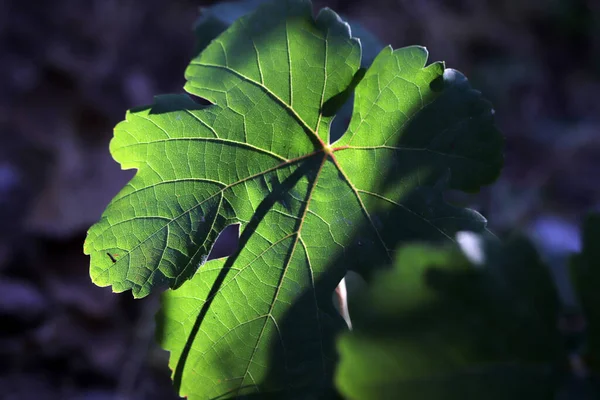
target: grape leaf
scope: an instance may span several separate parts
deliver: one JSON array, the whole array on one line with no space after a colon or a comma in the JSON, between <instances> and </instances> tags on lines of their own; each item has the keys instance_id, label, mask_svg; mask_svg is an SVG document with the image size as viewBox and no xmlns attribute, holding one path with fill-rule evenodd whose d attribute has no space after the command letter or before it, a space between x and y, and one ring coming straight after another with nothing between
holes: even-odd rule
<instances>
[{"instance_id":1,"label":"grape leaf","mask_svg":"<svg viewBox=\"0 0 600 400\"><path fill-rule=\"evenodd\" d=\"M397 255L395 267L376 276L366 290L351 301L350 306L354 329L339 339L340 364L336 373L336 384L347 399L387 399L408 398L416 400L453 399L551 399L556 390L557 381L553 371L564 359L562 341L556 326L559 302L550 274L528 242L516 238L504 247L487 249L489 264L475 267L454 247L441 248L418 244L403 246Z\"/></svg>"},{"instance_id":2,"label":"grape leaf","mask_svg":"<svg viewBox=\"0 0 600 400\"><path fill-rule=\"evenodd\" d=\"M494 126L491 105L470 87L463 75L436 62L426 67L427 52L423 47L384 48L362 79L356 79L361 60L360 43L335 13L325 8L313 19L310 1L288 0L264 5L234 23L193 59L186 71L186 91L212 103L206 107L187 95L158 96L153 105L129 111L125 120L116 127L110 151L123 168L137 168L137 174L109 204L100 221L89 230L83 250L91 255L90 272L94 283L143 297L157 288L180 288L165 292L160 319L161 343L170 352L175 384L182 395L201 398L280 390L294 390L327 384L334 359L333 336L344 324L331 305L331 292L349 268L369 277L370 271L392 261L391 249L407 239L450 240L457 230L484 230L486 220L475 211L453 207L442 200L444 189L476 190L494 180L502 167L501 136ZM356 86L353 116L348 130L340 140L330 145L329 128L335 114L335 98L354 82ZM220 231L233 224L241 224L239 249L228 258L206 261Z\"/></svg>"}]
</instances>

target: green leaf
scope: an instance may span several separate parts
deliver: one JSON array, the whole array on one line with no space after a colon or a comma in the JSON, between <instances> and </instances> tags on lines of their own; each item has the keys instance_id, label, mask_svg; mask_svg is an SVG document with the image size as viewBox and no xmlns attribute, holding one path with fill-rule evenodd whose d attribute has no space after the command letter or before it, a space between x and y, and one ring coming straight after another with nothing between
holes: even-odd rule
<instances>
[{"instance_id":1,"label":"green leaf","mask_svg":"<svg viewBox=\"0 0 600 400\"><path fill-rule=\"evenodd\" d=\"M289 0L261 6L257 11L235 22L191 62L186 72L186 90L213 103L204 107L185 95L158 96L153 105L128 112L125 120L116 127L110 151L123 168L138 168L136 176L110 203L100 221L89 230L84 249L91 257L91 275L94 282L118 292L130 290L140 298L161 287L180 288L164 294L160 325L162 345L170 352L175 384L182 395L199 398L283 390L298 392L301 388L328 386L335 357L333 337L345 325L331 304L331 293L349 268L366 276L393 259L390 250L405 240L450 240L457 230L484 230L486 221L479 213L447 205L441 197L445 188L474 190L493 181L501 169L501 136L494 126L491 107L461 74L438 63L425 67L428 52L422 47L384 48L356 87L354 111L349 129L339 142L329 145L329 129L335 107L324 114L324 106L354 82L361 63L361 46L335 13L325 8L313 19L309 1ZM242 226L238 251L225 259L206 261L220 231L233 223Z\"/></svg>"},{"instance_id":2,"label":"green leaf","mask_svg":"<svg viewBox=\"0 0 600 400\"><path fill-rule=\"evenodd\" d=\"M531 246L522 240L515 240L502 249L493 248L487 252L495 261L491 264L474 267L455 246L442 248L418 244L402 247L398 252L394 269L377 274L366 291L354 298L350 305L354 330L341 336L337 344L341 359L335 377L339 391L348 399L389 399L406 398L415 400L464 399L552 399L555 388L553 369L564 357L556 324L558 301L551 277Z\"/></svg>"},{"instance_id":3,"label":"green leaf","mask_svg":"<svg viewBox=\"0 0 600 400\"><path fill-rule=\"evenodd\" d=\"M596 373L600 374L600 248L598 244L600 240L600 214L590 214L584 222L583 229L583 248L581 253L573 256L571 259L571 279L579 298L580 304L587 321L587 350L585 355L588 359L589 367L593 369Z\"/></svg>"}]
</instances>

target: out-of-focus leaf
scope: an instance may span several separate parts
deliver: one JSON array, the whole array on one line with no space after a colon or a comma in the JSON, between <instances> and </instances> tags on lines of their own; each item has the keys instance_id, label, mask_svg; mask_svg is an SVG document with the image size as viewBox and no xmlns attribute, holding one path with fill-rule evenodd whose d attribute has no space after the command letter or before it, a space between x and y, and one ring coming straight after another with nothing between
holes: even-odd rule
<instances>
[{"instance_id":1,"label":"out-of-focus leaf","mask_svg":"<svg viewBox=\"0 0 600 400\"><path fill-rule=\"evenodd\" d=\"M407 399L416 400L458 399L552 399L556 384L552 370L563 358L560 337L556 329L558 302L551 278L532 247L523 239L515 239L503 249L493 246L488 251L489 259L499 260L495 264L474 267L458 249L453 247L439 248L426 245L409 245L399 250L394 268L375 277L368 289L351 302L350 307L354 330L341 336L338 343L341 360L336 373L336 383L342 394L350 399Z\"/></svg>"},{"instance_id":2,"label":"out-of-focus leaf","mask_svg":"<svg viewBox=\"0 0 600 400\"><path fill-rule=\"evenodd\" d=\"M573 256L571 259L571 273L572 281L579 298L582 309L587 320L587 349L586 355L589 366L597 373L600 373L600 214L589 214L583 225L583 245L581 253Z\"/></svg>"}]
</instances>

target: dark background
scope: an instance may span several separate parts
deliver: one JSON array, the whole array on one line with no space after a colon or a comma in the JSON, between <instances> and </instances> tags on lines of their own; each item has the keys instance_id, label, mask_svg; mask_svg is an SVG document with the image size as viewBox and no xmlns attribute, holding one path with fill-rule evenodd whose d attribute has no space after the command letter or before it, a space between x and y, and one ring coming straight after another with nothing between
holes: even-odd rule
<instances>
[{"instance_id":1,"label":"dark background","mask_svg":"<svg viewBox=\"0 0 600 400\"><path fill-rule=\"evenodd\" d=\"M86 230L98 219L106 204L133 174L119 169L107 150L113 126L123 118L126 109L151 102L153 94L182 91L184 69L194 51L193 24L205 2L194 0L69 0L25 1L0 0L0 399L173 399L166 354L152 342L157 297L134 302L130 294L112 294L109 288L95 288L88 276L88 258L81 253ZM600 206L600 38L600 0L385 0L351 1L316 1L316 7L327 6L362 23L385 43L398 47L413 44L427 45L432 60L445 60L448 66L461 70L495 105L497 122L506 137L506 164L500 181L476 195L453 195L454 199L484 212L494 232L528 231L548 259L555 260L579 247L578 226L585 211Z\"/></svg>"}]
</instances>

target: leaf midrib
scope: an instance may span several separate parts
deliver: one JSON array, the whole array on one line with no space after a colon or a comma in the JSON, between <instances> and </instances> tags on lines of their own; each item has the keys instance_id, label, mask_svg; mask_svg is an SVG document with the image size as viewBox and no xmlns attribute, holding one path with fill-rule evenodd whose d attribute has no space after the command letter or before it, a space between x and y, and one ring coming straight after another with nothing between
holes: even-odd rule
<instances>
[{"instance_id":1,"label":"leaf midrib","mask_svg":"<svg viewBox=\"0 0 600 400\"><path fill-rule=\"evenodd\" d=\"M284 269L276 286L277 288L272 301L270 303L270 307L267 315L271 315L287 273L289 265L295 253L297 245L301 237L301 233L305 220L306 215L309 208L313 193L318 181L322 169L327 159L327 155L324 155L308 193L306 202L304 205L300 219L298 229L291 235L295 235L295 239L288 257L284 265ZM258 345L262 339L268 320L266 317L262 327L251 355L246 366L245 372L242 378L242 385L247 375L250 373L250 367L254 357L258 349ZM319 335L321 348L322 348L322 335ZM322 350L321 353L321 357L323 360L324 355ZM279 329L274 318L273 320L277 327L279 333ZM312 268L309 263L309 269L312 273ZM321 331L320 322L319 323L319 331ZM319 316L317 313L317 320L319 320ZM324 361L322 361L322 365L325 366Z\"/></svg>"}]
</instances>

